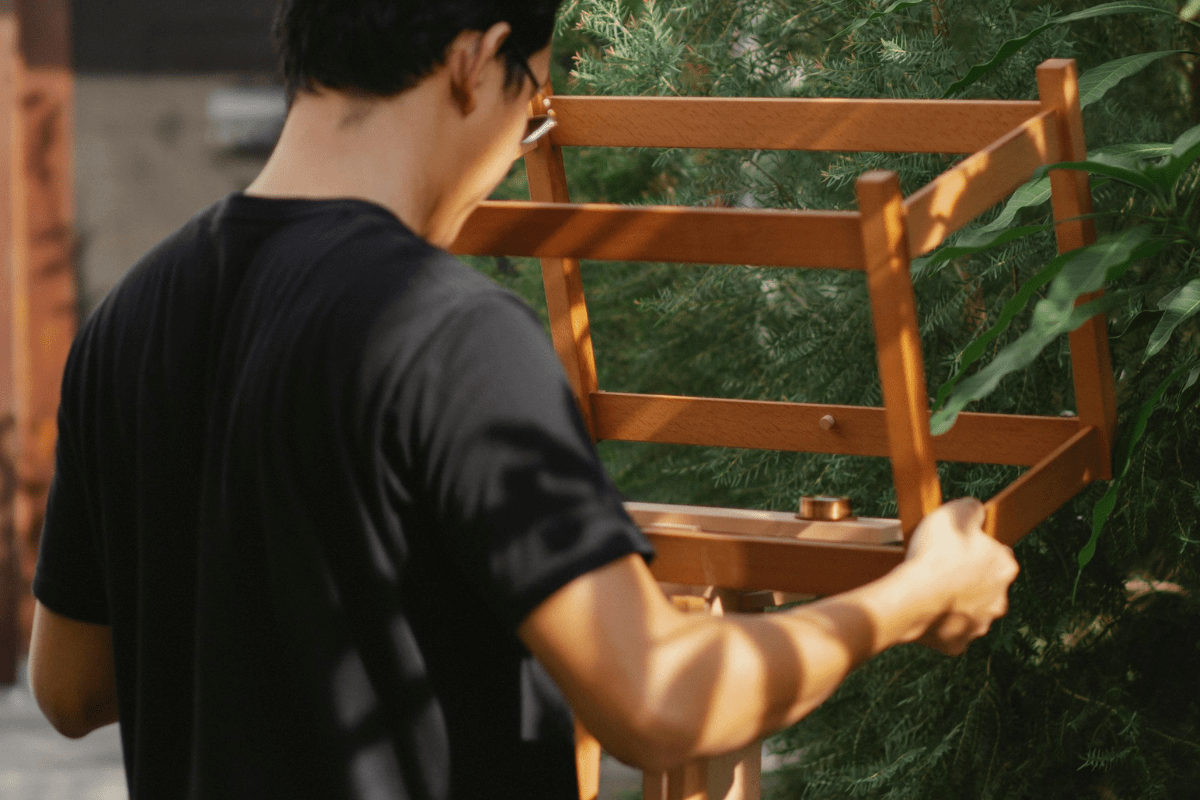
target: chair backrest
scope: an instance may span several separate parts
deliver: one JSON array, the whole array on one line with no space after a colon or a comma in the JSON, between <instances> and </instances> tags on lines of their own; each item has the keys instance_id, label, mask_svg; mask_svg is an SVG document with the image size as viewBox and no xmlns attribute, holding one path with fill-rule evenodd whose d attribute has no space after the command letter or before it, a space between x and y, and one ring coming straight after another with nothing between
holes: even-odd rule
<instances>
[{"instance_id":1,"label":"chair backrest","mask_svg":"<svg viewBox=\"0 0 1200 800\"><path fill-rule=\"evenodd\" d=\"M553 338L593 438L891 457L901 522L906 535L941 499L935 467L937 459L1030 466L1034 469L989 504L989 530L1008 542L1020 537L1091 480L1107 476L1115 418L1115 398L1103 316L1095 317L1070 337L1079 416L1072 418L962 413L949 433L932 438L909 266L911 259L935 249L945 238L1020 186L1041 166L1086 157L1074 61L1053 60L1038 68L1040 101L548 97L560 124L526 159L532 202L487 202L476 211L454 247L460 253L541 257ZM868 276L885 406L874 408L604 392L599 388L578 259L658 261L863 270ZM563 146L664 147L956 153L970 155L906 199L893 173L869 173L858 180L859 212L626 206L570 203L561 152ZM1086 174L1059 170L1050 172L1060 252L1095 241Z\"/></svg>"}]
</instances>

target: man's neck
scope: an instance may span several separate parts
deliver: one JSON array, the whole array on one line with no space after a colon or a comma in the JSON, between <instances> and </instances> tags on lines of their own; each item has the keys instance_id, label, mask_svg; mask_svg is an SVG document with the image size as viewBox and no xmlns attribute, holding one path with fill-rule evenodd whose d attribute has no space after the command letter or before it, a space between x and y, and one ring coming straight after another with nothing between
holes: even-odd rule
<instances>
[{"instance_id":1,"label":"man's neck","mask_svg":"<svg viewBox=\"0 0 1200 800\"><path fill-rule=\"evenodd\" d=\"M436 104L428 103L421 86L387 100L369 101L330 91L300 93L293 104L276 148L258 178L246 189L247 194L264 197L321 199L330 198L355 198L369 201L389 209L409 228L426 239L437 239L436 211L450 173L442 163L437 145L439 122L436 115Z\"/></svg>"}]
</instances>

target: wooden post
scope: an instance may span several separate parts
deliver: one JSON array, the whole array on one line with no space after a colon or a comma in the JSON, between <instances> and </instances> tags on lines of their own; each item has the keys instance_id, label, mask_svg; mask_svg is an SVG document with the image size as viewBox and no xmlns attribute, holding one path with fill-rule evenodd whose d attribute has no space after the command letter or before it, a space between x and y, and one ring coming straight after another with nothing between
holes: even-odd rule
<instances>
[{"instance_id":1,"label":"wooden post","mask_svg":"<svg viewBox=\"0 0 1200 800\"><path fill-rule=\"evenodd\" d=\"M15 262L20 251L15 234L21 227L18 198L21 173L16 167L21 161L16 155L20 143L16 124L21 71L17 47L17 25L12 10L0 7L0 188L0 263L0 686L15 683L17 662L22 648L19 608L23 589L16 538L14 504L17 487L15 393L14 388L14 284Z\"/></svg>"},{"instance_id":2,"label":"wooden post","mask_svg":"<svg viewBox=\"0 0 1200 800\"><path fill-rule=\"evenodd\" d=\"M1111 480L1111 455L1114 443L1117 414L1114 382L1105 314L1098 314L1069 335L1077 412L1083 425L1094 425L1100 433L1102 451L1106 454L1104 472L1096 477ZM1043 63L1036 72L1043 109L1056 111L1063 160L1085 161L1087 154L1080 103L1076 62L1068 59L1053 59ZM1061 254L1096 242L1096 232L1093 220L1080 218L1092 213L1089 176L1083 171L1052 170L1050 175L1058 248ZM1098 292L1080 297L1076 304L1087 303L1102 294Z\"/></svg>"},{"instance_id":3,"label":"wooden post","mask_svg":"<svg viewBox=\"0 0 1200 800\"><path fill-rule=\"evenodd\" d=\"M856 184L862 222L862 236L887 425L887 434L902 530L907 539L921 519L941 503L941 495L929 426L928 398L910 269L905 208L898 178L894 172L875 171L863 175Z\"/></svg>"},{"instance_id":4,"label":"wooden post","mask_svg":"<svg viewBox=\"0 0 1200 800\"><path fill-rule=\"evenodd\" d=\"M593 348L580 268L579 259L543 258L541 264L554 346L567 374L585 423L594 440L596 432L590 395L599 390ZM552 135L540 139L537 147L524 156L531 200L545 202L570 202L561 148L551 143ZM533 99L534 114L546 113L542 103L550 98L549 88Z\"/></svg>"},{"instance_id":5,"label":"wooden post","mask_svg":"<svg viewBox=\"0 0 1200 800\"><path fill-rule=\"evenodd\" d=\"M32 579L46 495L53 474L57 411L62 370L77 327L74 209L73 140L74 82L71 61L70 0L14 0L25 72L20 107L23 115L25 220L23 233L28 255L20 264L14 285L19 310L16 329L18 474L17 537L25 588ZM22 588L22 632L27 641L32 620L33 598Z\"/></svg>"}]
</instances>

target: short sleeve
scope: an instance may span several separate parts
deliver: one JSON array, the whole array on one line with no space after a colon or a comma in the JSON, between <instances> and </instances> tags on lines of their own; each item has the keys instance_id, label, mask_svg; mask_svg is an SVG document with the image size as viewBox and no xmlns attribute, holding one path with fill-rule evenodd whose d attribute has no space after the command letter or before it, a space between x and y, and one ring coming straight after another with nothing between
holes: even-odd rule
<instances>
[{"instance_id":1,"label":"short sleeve","mask_svg":"<svg viewBox=\"0 0 1200 800\"><path fill-rule=\"evenodd\" d=\"M89 519L81 475L68 440L70 433L60 413L55 473L49 491L33 591L38 600L51 611L75 620L99 624L108 624L109 618L103 575L97 552L93 520Z\"/></svg>"},{"instance_id":2,"label":"short sleeve","mask_svg":"<svg viewBox=\"0 0 1200 800\"><path fill-rule=\"evenodd\" d=\"M570 387L545 333L533 312L514 296L497 292L459 305L431 337L421 357L420 389L409 397L420 454L417 463L438 519L438 528L460 570L476 585L500 617L514 628L545 598L577 577L633 553L652 558L652 547L624 510L620 494L607 476L576 406Z\"/></svg>"}]
</instances>

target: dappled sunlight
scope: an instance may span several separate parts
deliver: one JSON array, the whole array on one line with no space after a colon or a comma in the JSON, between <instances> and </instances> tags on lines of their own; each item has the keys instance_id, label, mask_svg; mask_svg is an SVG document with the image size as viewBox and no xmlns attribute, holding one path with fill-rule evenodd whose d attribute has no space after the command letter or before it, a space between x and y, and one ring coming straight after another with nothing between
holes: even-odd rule
<instances>
[{"instance_id":1,"label":"dappled sunlight","mask_svg":"<svg viewBox=\"0 0 1200 800\"><path fill-rule=\"evenodd\" d=\"M766 266L861 269L862 257L856 212L660 206L637 207L596 203L585 204L490 201L479 205L450 249L461 254L572 258L619 261L646 261Z\"/></svg>"},{"instance_id":2,"label":"dappled sunlight","mask_svg":"<svg viewBox=\"0 0 1200 800\"><path fill-rule=\"evenodd\" d=\"M966 159L911 196L905 201L909 235L909 255L915 257L933 250L950 235L1008 195L1026 181L1038 167L1058 161L1061 148L1055 128L1057 113L1051 109L1042 112L990 146Z\"/></svg>"}]
</instances>

